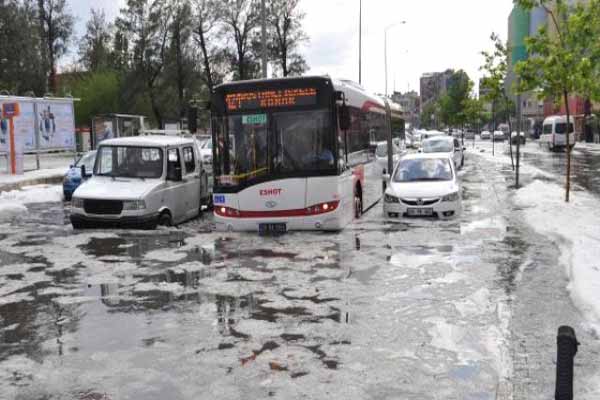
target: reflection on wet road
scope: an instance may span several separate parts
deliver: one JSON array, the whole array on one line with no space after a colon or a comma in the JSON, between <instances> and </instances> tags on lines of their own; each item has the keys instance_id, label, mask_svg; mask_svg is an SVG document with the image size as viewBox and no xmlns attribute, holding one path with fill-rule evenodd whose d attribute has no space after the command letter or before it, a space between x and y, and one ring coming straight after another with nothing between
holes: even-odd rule
<instances>
[{"instance_id":1,"label":"reflection on wet road","mask_svg":"<svg viewBox=\"0 0 600 400\"><path fill-rule=\"evenodd\" d=\"M537 389L534 366L552 369L552 365L512 363L534 348L550 361L555 351L524 335L535 329L526 323L536 291L521 289L524 277L533 272L532 261L540 258L542 240L523 225L511 202L504 175L481 160L472 160L461 174L464 187L464 214L461 220L444 222L425 220L385 222L379 206L340 234L297 233L271 239L245 234L220 234L207 232L208 218L189 223L182 227L151 232L124 231L72 232L62 204L35 205L28 214L1 226L0 246L0 392L11 398L42 399L142 398L147 399L252 399L256 398L407 399L495 399L498 391L510 392L514 386L525 396ZM532 385L513 385L513 374L529 374ZM547 322L551 343L556 329ZM513 336L526 348L516 351ZM584 357L591 367L598 365Z\"/></svg>"}]
</instances>

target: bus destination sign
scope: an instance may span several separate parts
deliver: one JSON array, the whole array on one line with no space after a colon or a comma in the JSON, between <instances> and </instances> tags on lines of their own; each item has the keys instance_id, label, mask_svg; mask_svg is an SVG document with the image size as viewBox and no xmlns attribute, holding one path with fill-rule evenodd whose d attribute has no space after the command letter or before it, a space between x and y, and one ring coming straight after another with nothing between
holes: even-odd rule
<instances>
[{"instance_id":1,"label":"bus destination sign","mask_svg":"<svg viewBox=\"0 0 600 400\"><path fill-rule=\"evenodd\" d=\"M317 92L316 88L291 88L289 89L281 89L247 92L238 92L226 94L226 103L228 111L237 111L296 106L308 106L317 104Z\"/></svg>"}]
</instances>

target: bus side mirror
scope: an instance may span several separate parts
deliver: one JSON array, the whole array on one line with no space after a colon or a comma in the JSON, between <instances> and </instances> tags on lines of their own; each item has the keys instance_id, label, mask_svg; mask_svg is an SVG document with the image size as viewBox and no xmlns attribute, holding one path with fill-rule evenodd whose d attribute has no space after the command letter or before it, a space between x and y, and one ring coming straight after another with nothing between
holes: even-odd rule
<instances>
[{"instance_id":1,"label":"bus side mirror","mask_svg":"<svg viewBox=\"0 0 600 400\"><path fill-rule=\"evenodd\" d=\"M349 109L347 105L343 104L339 109L339 122L340 128L342 131L346 131L350 129L351 122L350 117Z\"/></svg>"}]
</instances>

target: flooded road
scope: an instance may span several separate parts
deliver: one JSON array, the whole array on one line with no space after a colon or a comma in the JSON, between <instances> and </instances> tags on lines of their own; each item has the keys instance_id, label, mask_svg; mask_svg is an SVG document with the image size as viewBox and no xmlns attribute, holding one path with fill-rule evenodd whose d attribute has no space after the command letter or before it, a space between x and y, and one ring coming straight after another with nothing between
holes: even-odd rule
<instances>
[{"instance_id":1,"label":"flooded road","mask_svg":"<svg viewBox=\"0 0 600 400\"><path fill-rule=\"evenodd\" d=\"M210 216L177 227L150 232L128 231L73 231L68 223L68 209L58 203L31 205L27 214L0 225L0 394L9 399L313 399L491 399L502 398L531 399L552 397L556 327L565 320L575 326L583 344L595 343L578 359L587 369L577 377L583 380L600 370L597 341L590 332L579 332L582 324L566 293L564 273L556 260L552 244L526 227L512 203L505 173L481 158L472 156L462 172L464 215L456 221L413 220L402 222L385 222L379 205L354 224L339 234L295 233L272 239L249 234L220 234L209 232Z\"/></svg>"}]
</instances>

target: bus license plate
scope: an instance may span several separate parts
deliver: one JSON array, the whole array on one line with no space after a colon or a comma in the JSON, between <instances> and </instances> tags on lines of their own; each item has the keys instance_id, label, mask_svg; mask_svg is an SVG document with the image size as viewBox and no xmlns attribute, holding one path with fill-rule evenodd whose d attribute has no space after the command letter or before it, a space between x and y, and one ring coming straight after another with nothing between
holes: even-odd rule
<instances>
[{"instance_id":1,"label":"bus license plate","mask_svg":"<svg viewBox=\"0 0 600 400\"><path fill-rule=\"evenodd\" d=\"M259 224L259 234L264 235L273 234L278 235L285 234L287 231L287 224L285 223L261 223L263 224Z\"/></svg>"},{"instance_id":2,"label":"bus license plate","mask_svg":"<svg viewBox=\"0 0 600 400\"><path fill-rule=\"evenodd\" d=\"M433 209L431 208L408 208L407 213L410 216L432 216L433 214Z\"/></svg>"}]
</instances>

